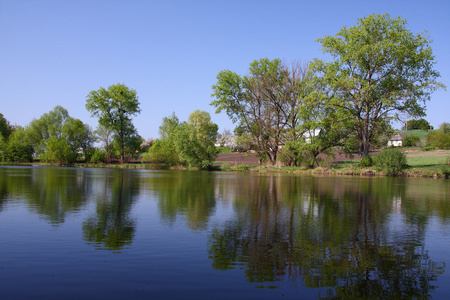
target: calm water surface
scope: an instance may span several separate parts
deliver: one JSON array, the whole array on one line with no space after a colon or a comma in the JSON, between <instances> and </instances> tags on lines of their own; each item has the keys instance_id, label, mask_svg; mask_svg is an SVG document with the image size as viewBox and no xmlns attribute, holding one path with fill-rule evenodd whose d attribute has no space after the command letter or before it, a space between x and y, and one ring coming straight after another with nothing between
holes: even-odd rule
<instances>
[{"instance_id":1,"label":"calm water surface","mask_svg":"<svg viewBox=\"0 0 450 300\"><path fill-rule=\"evenodd\" d=\"M252 299L383 298L450 299L450 181L426 179L360 178L291 176L282 174L266 175L241 173L26 167L0 167L0 299Z\"/></svg>"}]
</instances>

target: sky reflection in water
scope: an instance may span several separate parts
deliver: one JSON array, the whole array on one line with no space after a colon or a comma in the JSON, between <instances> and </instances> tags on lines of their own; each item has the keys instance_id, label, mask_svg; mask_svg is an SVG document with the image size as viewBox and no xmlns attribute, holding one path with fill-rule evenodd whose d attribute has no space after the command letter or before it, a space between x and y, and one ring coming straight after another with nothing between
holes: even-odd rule
<instances>
[{"instance_id":1,"label":"sky reflection in water","mask_svg":"<svg viewBox=\"0 0 450 300\"><path fill-rule=\"evenodd\" d=\"M0 294L10 298L44 297L49 298L91 298L98 294L105 298L173 298L258 299L278 297L291 298L373 297L380 298L420 297L446 298L450 291L447 269L450 245L450 186L448 180L374 178L314 177L211 172L23 167L0 167L0 186Z\"/></svg>"}]
</instances>

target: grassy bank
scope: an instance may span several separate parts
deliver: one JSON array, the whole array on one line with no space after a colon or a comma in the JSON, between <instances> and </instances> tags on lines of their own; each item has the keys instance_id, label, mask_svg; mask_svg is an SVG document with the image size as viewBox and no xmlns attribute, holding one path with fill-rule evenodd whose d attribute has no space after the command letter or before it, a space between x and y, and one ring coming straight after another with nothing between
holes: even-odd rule
<instances>
[{"instance_id":1,"label":"grassy bank","mask_svg":"<svg viewBox=\"0 0 450 300\"><path fill-rule=\"evenodd\" d=\"M361 159L352 159L331 163L331 164L310 169L304 167L266 166L250 166L246 165L229 167L226 164L222 166L222 170L233 171L268 172L279 172L305 174L341 175L364 176L386 176L383 172L373 167L361 167L359 163ZM396 176L409 177L419 177L448 178L450 175L450 150L422 151L419 149L404 149L407 159L408 167Z\"/></svg>"},{"instance_id":2,"label":"grassy bank","mask_svg":"<svg viewBox=\"0 0 450 300\"><path fill-rule=\"evenodd\" d=\"M383 172L373 167L366 168L359 166L360 159L351 159L332 163L311 169L304 167L270 166L250 165L245 163L230 165L229 161L215 161L214 171L230 171L253 172L269 173L274 172L302 174L333 175L372 176L386 176ZM403 150L407 157L407 162L409 166L397 175L399 176L408 177L420 177L449 178L450 174L450 150L420 151L422 150L412 148ZM143 169L153 170L168 169L156 164L142 163L114 164L102 164L78 163L72 167L101 168ZM187 170L188 168L180 166L168 168L171 170ZM33 163L34 165L49 166L49 164L41 163ZM30 164L15 164L18 165L32 165ZM0 165L12 165L3 163Z\"/></svg>"}]
</instances>

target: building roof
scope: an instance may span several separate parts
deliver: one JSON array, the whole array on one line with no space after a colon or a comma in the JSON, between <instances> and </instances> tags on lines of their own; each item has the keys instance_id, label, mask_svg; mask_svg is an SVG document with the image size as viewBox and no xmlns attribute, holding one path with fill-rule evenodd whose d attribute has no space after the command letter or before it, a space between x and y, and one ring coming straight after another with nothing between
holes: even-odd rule
<instances>
[{"instance_id":1,"label":"building roof","mask_svg":"<svg viewBox=\"0 0 450 300\"><path fill-rule=\"evenodd\" d=\"M400 141L405 137L408 135L405 133L396 133L388 140L393 141Z\"/></svg>"}]
</instances>

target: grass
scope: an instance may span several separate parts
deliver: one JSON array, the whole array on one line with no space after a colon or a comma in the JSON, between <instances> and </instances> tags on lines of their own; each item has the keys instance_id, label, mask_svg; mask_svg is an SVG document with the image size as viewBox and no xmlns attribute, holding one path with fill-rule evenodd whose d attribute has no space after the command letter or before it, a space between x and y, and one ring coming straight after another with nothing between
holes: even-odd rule
<instances>
[{"instance_id":1,"label":"grass","mask_svg":"<svg viewBox=\"0 0 450 300\"><path fill-rule=\"evenodd\" d=\"M413 157L407 157L408 165L409 165L413 168L422 169L426 169L439 170L442 168L442 164L446 163L448 158L444 157L428 156L417 156Z\"/></svg>"},{"instance_id":2,"label":"grass","mask_svg":"<svg viewBox=\"0 0 450 300\"><path fill-rule=\"evenodd\" d=\"M432 130L395 130L395 132L404 133L406 133L408 135L414 135L418 136L422 141L422 139L424 140L428 134L432 132Z\"/></svg>"}]
</instances>

